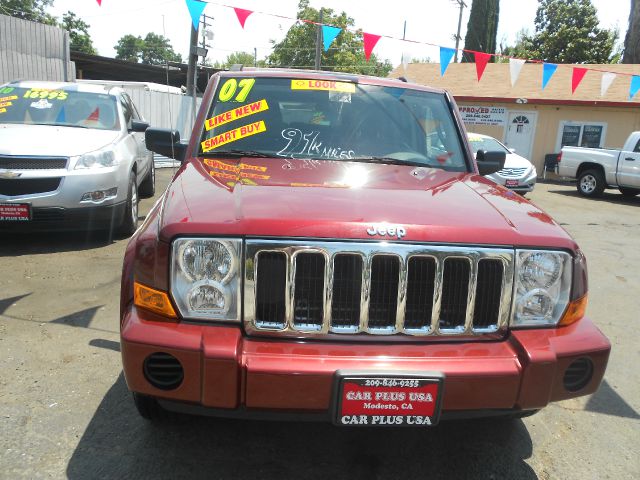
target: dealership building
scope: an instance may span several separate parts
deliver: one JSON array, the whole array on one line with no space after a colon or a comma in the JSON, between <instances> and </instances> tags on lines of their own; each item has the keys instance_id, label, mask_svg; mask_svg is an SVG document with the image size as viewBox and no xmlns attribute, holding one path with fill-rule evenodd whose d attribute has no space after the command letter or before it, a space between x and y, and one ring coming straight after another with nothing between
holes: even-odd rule
<instances>
[{"instance_id":1,"label":"dealership building","mask_svg":"<svg viewBox=\"0 0 640 480\"><path fill-rule=\"evenodd\" d=\"M609 148L621 148L629 133L640 130L640 93L630 101L629 92L631 74L640 75L640 65L609 64L603 65L579 65L590 69L572 95L572 67L560 64L543 91L542 86L542 64L524 64L515 85L511 86L509 63L488 64L482 78L478 83L475 63L450 64L444 76L440 76L440 64L419 63L397 68L391 73L391 77L405 76L411 82L449 90L455 98L468 131L490 135L500 140L519 154L531 160L542 174L546 154L557 154L564 145ZM602 72L618 73L605 94L601 96Z\"/></svg>"}]
</instances>

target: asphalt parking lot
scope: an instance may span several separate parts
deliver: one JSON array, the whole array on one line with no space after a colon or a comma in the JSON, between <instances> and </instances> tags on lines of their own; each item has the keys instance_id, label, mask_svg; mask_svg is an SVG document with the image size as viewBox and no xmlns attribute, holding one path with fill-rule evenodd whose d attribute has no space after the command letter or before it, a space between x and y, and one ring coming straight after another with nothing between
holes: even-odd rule
<instances>
[{"instance_id":1,"label":"asphalt parking lot","mask_svg":"<svg viewBox=\"0 0 640 480\"><path fill-rule=\"evenodd\" d=\"M590 286L588 314L611 340L613 351L601 390L592 396L553 404L530 419L511 421L448 422L427 430L373 430L343 429L321 424L253 422L176 416L163 425L151 425L137 415L121 373L118 334L118 302L121 261L127 240L112 242L100 235L66 234L0 235L0 478L252 478L347 478L352 479L401 478L640 479L640 458L636 450L640 444L640 293L640 197L628 201L612 189L600 200L582 199L571 185L539 184L529 198L548 212L574 236L589 259ZM171 172L165 169L158 173L158 192L168 182ZM141 216L149 210L154 199L141 202Z\"/></svg>"}]
</instances>

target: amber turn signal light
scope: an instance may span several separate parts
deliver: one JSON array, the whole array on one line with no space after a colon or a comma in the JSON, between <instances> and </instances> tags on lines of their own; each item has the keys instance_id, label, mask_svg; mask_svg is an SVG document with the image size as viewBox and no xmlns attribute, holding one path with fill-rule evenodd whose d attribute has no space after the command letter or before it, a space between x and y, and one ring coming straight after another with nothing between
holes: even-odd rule
<instances>
[{"instance_id":1,"label":"amber turn signal light","mask_svg":"<svg viewBox=\"0 0 640 480\"><path fill-rule=\"evenodd\" d=\"M571 302L568 306L563 316L558 325L561 326L566 326L574 323L584 317L588 301L587 295L585 295L580 298Z\"/></svg>"},{"instance_id":2,"label":"amber turn signal light","mask_svg":"<svg viewBox=\"0 0 640 480\"><path fill-rule=\"evenodd\" d=\"M139 307L147 309L153 312L173 319L178 318L168 296L165 292L153 289L134 281L134 304Z\"/></svg>"}]
</instances>

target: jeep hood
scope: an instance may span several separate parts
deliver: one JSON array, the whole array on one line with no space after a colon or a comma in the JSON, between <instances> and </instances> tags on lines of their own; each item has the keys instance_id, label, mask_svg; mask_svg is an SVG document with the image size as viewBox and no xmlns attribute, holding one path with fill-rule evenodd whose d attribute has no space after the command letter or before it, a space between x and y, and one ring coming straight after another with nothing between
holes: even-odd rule
<instances>
[{"instance_id":1,"label":"jeep hood","mask_svg":"<svg viewBox=\"0 0 640 480\"><path fill-rule=\"evenodd\" d=\"M480 176L432 168L346 161L269 159L244 158L240 160L218 159L193 159L179 170L164 196L160 234L163 240L169 241L176 235L205 235L385 240L390 241L489 245L538 246L572 249L577 248L570 236L547 214L520 196ZM388 236L371 236L366 232L372 225L381 223L403 226L407 234L401 240Z\"/></svg>"}]
</instances>

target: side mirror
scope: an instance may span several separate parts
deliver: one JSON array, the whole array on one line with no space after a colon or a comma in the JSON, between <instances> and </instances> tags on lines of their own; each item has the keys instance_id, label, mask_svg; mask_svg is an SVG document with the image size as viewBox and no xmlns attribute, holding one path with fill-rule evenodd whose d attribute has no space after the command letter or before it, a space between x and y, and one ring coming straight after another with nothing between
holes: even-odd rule
<instances>
[{"instance_id":1,"label":"side mirror","mask_svg":"<svg viewBox=\"0 0 640 480\"><path fill-rule=\"evenodd\" d=\"M132 120L130 131L144 133L150 125L146 122L138 120Z\"/></svg>"},{"instance_id":2,"label":"side mirror","mask_svg":"<svg viewBox=\"0 0 640 480\"><path fill-rule=\"evenodd\" d=\"M164 156L178 160L182 162L185 156L187 145L183 143L180 143L180 133L176 130L153 128L148 128L145 132L145 142L148 149L154 152Z\"/></svg>"},{"instance_id":3,"label":"side mirror","mask_svg":"<svg viewBox=\"0 0 640 480\"><path fill-rule=\"evenodd\" d=\"M480 175L490 175L503 169L506 159L506 153L502 151L492 151L478 150L476 156L477 164Z\"/></svg>"}]
</instances>

